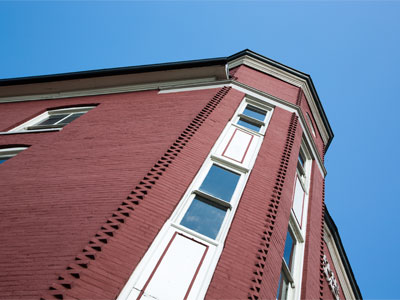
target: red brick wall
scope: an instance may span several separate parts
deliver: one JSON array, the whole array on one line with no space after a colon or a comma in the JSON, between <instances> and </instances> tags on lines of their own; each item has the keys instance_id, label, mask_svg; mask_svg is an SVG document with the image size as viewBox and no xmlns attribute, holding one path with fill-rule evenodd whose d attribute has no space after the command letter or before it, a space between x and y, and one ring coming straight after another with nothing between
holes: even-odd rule
<instances>
[{"instance_id":1,"label":"red brick wall","mask_svg":"<svg viewBox=\"0 0 400 300\"><path fill-rule=\"evenodd\" d=\"M308 113L313 124L315 129L315 131L316 137L312 136L317 147L320 155L321 157L325 156L323 154L324 145L319 131L312 113L306 98L303 92L301 90L300 95L300 108L302 109L304 116L306 119L306 125L309 129L312 134L312 130L309 124L306 113Z\"/></svg>"},{"instance_id":2,"label":"red brick wall","mask_svg":"<svg viewBox=\"0 0 400 300\"><path fill-rule=\"evenodd\" d=\"M270 94L274 96L292 103L296 104L297 97L299 88L292 85L281 80L243 65L238 67L234 75L238 81L257 89Z\"/></svg>"},{"instance_id":3,"label":"red brick wall","mask_svg":"<svg viewBox=\"0 0 400 300\"><path fill-rule=\"evenodd\" d=\"M130 191L143 177L196 115L216 93L216 89L181 93L157 95L155 91L17 103L0 105L0 128L5 129L50 107L73 104L99 103L99 106L67 126L60 132L0 135L0 145L13 144L28 144L32 146L0 166L1 231L0 262L1 266L0 297L5 299L18 298L38 298L48 287L86 245ZM196 134L196 143L190 143L180 162L163 178L158 191L138 208L139 218L129 222L136 229L133 235L120 234L123 246L108 248L109 253L117 253L119 258L102 256L104 265L88 269L87 273L72 288L81 287L82 297L89 296L115 297L131 272L174 207L208 152L242 96L236 93L231 102L225 102L219 113L209 119L206 128ZM114 262L129 254L133 262L125 269ZM124 249L128 245L134 248L131 253ZM196 165L187 172L187 163ZM210 139L200 140L210 134Z\"/></svg>"}]
</instances>

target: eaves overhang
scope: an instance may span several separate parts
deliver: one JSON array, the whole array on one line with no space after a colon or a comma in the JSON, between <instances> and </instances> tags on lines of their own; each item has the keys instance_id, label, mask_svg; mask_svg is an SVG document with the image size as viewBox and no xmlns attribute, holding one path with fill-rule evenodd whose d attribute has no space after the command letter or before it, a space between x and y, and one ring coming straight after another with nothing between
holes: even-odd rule
<instances>
[{"instance_id":1,"label":"eaves overhang","mask_svg":"<svg viewBox=\"0 0 400 300\"><path fill-rule=\"evenodd\" d=\"M329 230L331 234L339 253L341 261L345 269L348 280L349 279L353 292L355 295L356 299L363 299L358 285L353 272L347 256L342 243L337 227L329 213L327 208L325 207L324 219L325 223Z\"/></svg>"},{"instance_id":2,"label":"eaves overhang","mask_svg":"<svg viewBox=\"0 0 400 300\"><path fill-rule=\"evenodd\" d=\"M216 58L212 59L208 59L179 62L148 65L107 69L38 76L6 79L0 80L0 102L24 101L29 101L33 95L53 95L69 93L77 91L107 89L119 87L130 86L152 88L156 88L161 85L173 82L182 84L185 83L204 81L208 82L226 80L228 79L228 74L226 66L226 58Z\"/></svg>"}]
</instances>

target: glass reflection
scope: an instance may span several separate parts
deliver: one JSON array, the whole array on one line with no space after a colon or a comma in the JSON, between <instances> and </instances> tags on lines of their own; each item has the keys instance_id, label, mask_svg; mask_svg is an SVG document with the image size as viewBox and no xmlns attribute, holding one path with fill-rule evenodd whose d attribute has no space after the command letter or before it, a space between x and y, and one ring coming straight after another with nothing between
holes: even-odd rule
<instances>
[{"instance_id":1,"label":"glass reflection","mask_svg":"<svg viewBox=\"0 0 400 300\"><path fill-rule=\"evenodd\" d=\"M252 106L248 105L247 106L243 112L244 115L248 116L261 121L264 121L266 114L266 112L262 110Z\"/></svg>"},{"instance_id":2,"label":"glass reflection","mask_svg":"<svg viewBox=\"0 0 400 300\"><path fill-rule=\"evenodd\" d=\"M211 195L226 201L229 203L234 192L239 179L240 175L222 168L213 164L205 179L199 189L204 192Z\"/></svg>"},{"instance_id":3,"label":"glass reflection","mask_svg":"<svg viewBox=\"0 0 400 300\"><path fill-rule=\"evenodd\" d=\"M292 266L293 252L295 244L294 245L294 240L289 230L287 233L287 234L284 251L284 253L283 257L290 271L292 268Z\"/></svg>"},{"instance_id":4,"label":"glass reflection","mask_svg":"<svg viewBox=\"0 0 400 300\"><path fill-rule=\"evenodd\" d=\"M215 239L219 231L224 218L226 213L226 209L221 207L202 197L196 196L190 206L183 218L180 224L199 233L211 238Z\"/></svg>"},{"instance_id":5,"label":"glass reflection","mask_svg":"<svg viewBox=\"0 0 400 300\"><path fill-rule=\"evenodd\" d=\"M243 119L239 119L239 122L238 120L237 124L252 130L259 132L259 131L261 127L260 125L253 124Z\"/></svg>"}]
</instances>

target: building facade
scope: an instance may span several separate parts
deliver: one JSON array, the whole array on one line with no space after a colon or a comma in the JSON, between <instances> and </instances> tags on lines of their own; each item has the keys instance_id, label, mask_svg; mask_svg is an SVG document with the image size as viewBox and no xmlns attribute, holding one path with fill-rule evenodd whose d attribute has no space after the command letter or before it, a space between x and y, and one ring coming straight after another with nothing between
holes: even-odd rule
<instances>
[{"instance_id":1,"label":"building facade","mask_svg":"<svg viewBox=\"0 0 400 300\"><path fill-rule=\"evenodd\" d=\"M5 80L0 81L0 167L1 209L0 298L5 299L246 299L362 299L335 225L324 204L325 153L333 137L333 133L309 75L294 70L247 49L229 57L194 61Z\"/></svg>"}]
</instances>

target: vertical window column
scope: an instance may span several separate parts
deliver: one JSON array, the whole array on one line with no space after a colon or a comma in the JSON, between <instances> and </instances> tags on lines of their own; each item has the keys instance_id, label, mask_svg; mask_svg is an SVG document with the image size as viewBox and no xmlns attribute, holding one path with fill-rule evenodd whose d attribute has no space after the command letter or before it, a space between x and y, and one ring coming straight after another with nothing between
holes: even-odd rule
<instances>
[{"instance_id":1,"label":"vertical window column","mask_svg":"<svg viewBox=\"0 0 400 300\"><path fill-rule=\"evenodd\" d=\"M197 174L180 201L175 210L165 224L131 277L119 296L118 300L151 299L200 299L204 297L223 249L224 243L242 194L264 137L265 132L273 110L266 102L255 99L245 98L223 131Z\"/></svg>"}]
</instances>

